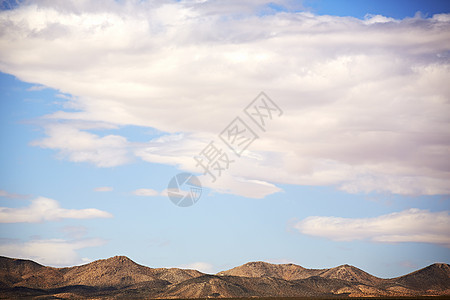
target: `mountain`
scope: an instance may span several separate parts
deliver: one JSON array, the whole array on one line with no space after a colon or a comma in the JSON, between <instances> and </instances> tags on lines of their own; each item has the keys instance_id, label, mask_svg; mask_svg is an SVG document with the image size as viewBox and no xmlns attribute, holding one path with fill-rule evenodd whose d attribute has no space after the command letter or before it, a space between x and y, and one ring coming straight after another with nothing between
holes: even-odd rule
<instances>
[{"instance_id":1,"label":"mountain","mask_svg":"<svg viewBox=\"0 0 450 300\"><path fill-rule=\"evenodd\" d=\"M317 276L330 279L340 279L353 282L357 282L371 285L379 283L381 279L371 275L355 267L347 265L344 265L330 269L307 269L294 264L272 264L264 262L250 262L241 266L225 271L219 272L218 275L225 275L245 277L271 277L280 278L286 280L292 280L305 279L313 276Z\"/></svg>"},{"instance_id":2,"label":"mountain","mask_svg":"<svg viewBox=\"0 0 450 300\"><path fill-rule=\"evenodd\" d=\"M306 269L300 266L293 264L272 264L264 262L258 261L260 262L250 262L245 264L226 271L219 272L217 275L224 275L244 277L273 277L282 279L286 280L290 280L303 279L320 274L323 270Z\"/></svg>"},{"instance_id":3,"label":"mountain","mask_svg":"<svg viewBox=\"0 0 450 300\"><path fill-rule=\"evenodd\" d=\"M192 278L198 277L204 275L204 273L202 273L196 270L189 269L169 268L170 269L164 268L158 268L156 269L152 269L153 271L154 276L155 276L160 279L165 280L171 283L179 283Z\"/></svg>"},{"instance_id":4,"label":"mountain","mask_svg":"<svg viewBox=\"0 0 450 300\"><path fill-rule=\"evenodd\" d=\"M253 297L272 297L276 296L293 297L301 295L306 296L313 296L317 295L315 290L305 286L281 279L270 277L264 277L260 278L254 277L222 276L212 275L205 275L203 276L191 279L176 285L168 289L164 296L171 298L201 298L214 296L218 296L228 298Z\"/></svg>"},{"instance_id":5,"label":"mountain","mask_svg":"<svg viewBox=\"0 0 450 300\"><path fill-rule=\"evenodd\" d=\"M440 263L436 263L429 266L406 275L388 280L384 285L387 289L395 290L393 289L407 289L413 291L417 294L433 294L438 295L443 293L450 296L450 267L448 264Z\"/></svg>"},{"instance_id":6,"label":"mountain","mask_svg":"<svg viewBox=\"0 0 450 300\"><path fill-rule=\"evenodd\" d=\"M87 285L99 287L105 287L109 286L122 287L141 282L161 280L155 276L152 269L138 264L124 256L116 256L108 259L95 261L85 265L60 269L63 280L58 281L56 286L83 285Z\"/></svg>"},{"instance_id":7,"label":"mountain","mask_svg":"<svg viewBox=\"0 0 450 300\"><path fill-rule=\"evenodd\" d=\"M365 297L450 295L450 265L441 263L432 265L400 277L389 279L382 279L371 275L353 266L344 265L328 269L307 269L294 264L272 264L264 262L252 262L213 275L205 274L195 270L172 268L151 268L140 265L125 256L117 256L110 258L96 261L80 266L61 268L47 267L29 260L0 257L0 299L39 297L44 299L95 298L101 299L132 298L199 298L286 297Z\"/></svg>"},{"instance_id":8,"label":"mountain","mask_svg":"<svg viewBox=\"0 0 450 300\"><path fill-rule=\"evenodd\" d=\"M59 282L61 279L60 269L43 266L35 262L29 260L15 259L0 257L0 287L23 286L31 288L51 287L55 282Z\"/></svg>"},{"instance_id":9,"label":"mountain","mask_svg":"<svg viewBox=\"0 0 450 300\"><path fill-rule=\"evenodd\" d=\"M329 269L326 269L318 275L321 277L331 279L340 279L352 282L356 282L361 283L368 285L376 285L380 283L382 279L369 274L353 266L348 265L344 265Z\"/></svg>"}]
</instances>

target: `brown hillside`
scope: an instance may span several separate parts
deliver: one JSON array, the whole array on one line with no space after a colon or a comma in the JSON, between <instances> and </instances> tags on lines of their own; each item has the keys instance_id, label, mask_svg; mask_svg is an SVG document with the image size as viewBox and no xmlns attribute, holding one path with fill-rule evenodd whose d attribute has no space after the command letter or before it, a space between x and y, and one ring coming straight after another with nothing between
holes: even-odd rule
<instances>
[{"instance_id":1,"label":"brown hillside","mask_svg":"<svg viewBox=\"0 0 450 300\"><path fill-rule=\"evenodd\" d=\"M387 280L390 285L394 285L417 291L431 291L440 291L445 290L450 291L450 267L448 264L440 263L436 263L429 266L406 275L400 277Z\"/></svg>"},{"instance_id":2,"label":"brown hillside","mask_svg":"<svg viewBox=\"0 0 450 300\"><path fill-rule=\"evenodd\" d=\"M381 279L371 275L355 267L347 265L344 265L329 269L307 269L294 264L274 264L263 262L251 262L226 271L219 272L217 275L225 275L245 277L273 277L288 280L292 280L305 279L314 276L318 276L330 279L340 279L352 282L357 282L370 285L377 284L381 281Z\"/></svg>"},{"instance_id":3,"label":"brown hillside","mask_svg":"<svg viewBox=\"0 0 450 300\"><path fill-rule=\"evenodd\" d=\"M0 298L57 298L61 299L82 298L114 299L119 298L196 298L221 297L319 297L346 296L354 297L419 296L443 295L450 296L450 267L446 264L435 264L401 277L390 279L380 279L352 266L345 265L329 269L313 270L292 264L273 264L262 262L253 262L213 275L207 275L195 270L173 269L160 268L155 269L140 265L124 256L117 256L108 259L100 260L80 266L64 268L56 268L46 267L31 261L0 257Z\"/></svg>"},{"instance_id":4,"label":"brown hillside","mask_svg":"<svg viewBox=\"0 0 450 300\"><path fill-rule=\"evenodd\" d=\"M260 262L250 262L245 264L226 271L219 272L217 275L224 275L246 277L273 277L282 279L287 280L292 280L303 279L320 274L323 270L310 269L306 269L300 266L293 264L274 264L258 261Z\"/></svg>"},{"instance_id":5,"label":"brown hillside","mask_svg":"<svg viewBox=\"0 0 450 300\"><path fill-rule=\"evenodd\" d=\"M347 265L342 265L337 267L326 270L319 275L320 277L332 279L339 279L348 281L353 282L357 282L362 283L368 285L375 285L381 283L382 279L369 274L353 266Z\"/></svg>"}]
</instances>

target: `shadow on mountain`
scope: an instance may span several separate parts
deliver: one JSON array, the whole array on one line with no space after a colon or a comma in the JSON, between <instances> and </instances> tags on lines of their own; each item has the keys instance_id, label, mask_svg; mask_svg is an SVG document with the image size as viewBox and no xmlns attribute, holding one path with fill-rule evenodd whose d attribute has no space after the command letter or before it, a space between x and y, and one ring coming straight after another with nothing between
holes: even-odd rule
<instances>
[{"instance_id":1,"label":"shadow on mountain","mask_svg":"<svg viewBox=\"0 0 450 300\"><path fill-rule=\"evenodd\" d=\"M195 270L172 268L151 268L140 265L123 256L117 256L108 259L100 260L84 265L65 268L54 268L41 265L32 261L0 257L0 299L19 298L56 299L91 298L117 299L126 298L157 298L161 299L212 298L290 297L290 299L305 297L395 297L450 296L450 265L441 263L437 263L403 276L390 279L378 278L352 266L344 265L328 269L307 269L294 264L272 264L264 262L251 262L235 268L212 275L205 274Z\"/></svg>"}]
</instances>

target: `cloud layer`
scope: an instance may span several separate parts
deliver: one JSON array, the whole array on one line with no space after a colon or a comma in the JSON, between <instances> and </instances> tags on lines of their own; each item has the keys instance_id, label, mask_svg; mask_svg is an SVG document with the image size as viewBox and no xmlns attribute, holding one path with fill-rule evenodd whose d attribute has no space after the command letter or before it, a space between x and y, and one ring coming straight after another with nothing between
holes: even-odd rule
<instances>
[{"instance_id":1,"label":"cloud layer","mask_svg":"<svg viewBox=\"0 0 450 300\"><path fill-rule=\"evenodd\" d=\"M96 247L105 244L105 240L93 238L91 239L69 240L58 239L36 240L27 241L27 242L12 241L0 244L0 254L6 256L15 258L30 259L47 266L53 266L57 267L66 266L70 266L90 262L90 259L86 258L81 258L76 251L77 250L89 247Z\"/></svg>"},{"instance_id":2,"label":"cloud layer","mask_svg":"<svg viewBox=\"0 0 450 300\"><path fill-rule=\"evenodd\" d=\"M192 159L233 120L262 89L283 109L284 115L270 124L267 130L231 168L220 182L209 185L219 191L257 198L279 191L277 183L308 185L334 185L348 192L386 192L409 195L450 194L449 178L450 132L449 120L450 78L450 15L443 14L424 19L419 17L401 20L369 15L365 20L348 17L319 16L304 12L296 13L271 11L264 1L233 2L224 6L221 1L140 2L103 0L95 3L74 1L39 1L0 14L0 70L15 75L22 80L57 89L77 97L68 100L59 111L46 117L45 137L33 145L57 150L61 158L76 162L88 162L104 168L128 163L136 159L179 166L183 171L200 172ZM98 133L99 128L118 128L127 125L150 127L168 133L145 143L132 143L124 136Z\"/></svg>"},{"instance_id":3,"label":"cloud layer","mask_svg":"<svg viewBox=\"0 0 450 300\"><path fill-rule=\"evenodd\" d=\"M374 242L389 243L416 242L438 244L450 248L450 237L449 233L450 223L450 216L448 211L438 212L433 212L413 208L401 212L393 213L373 218L358 218L354 219L350 218L311 216L293 225L293 227L303 234L325 238L337 241L370 240Z\"/></svg>"},{"instance_id":4,"label":"cloud layer","mask_svg":"<svg viewBox=\"0 0 450 300\"><path fill-rule=\"evenodd\" d=\"M0 223L22 223L20 222L32 223L48 221L54 221L64 219L79 219L102 218L109 218L113 216L110 213L93 208L83 209L69 209L61 208L56 200L43 197L39 197L31 201L33 202L29 206L21 208L16 208L0 207Z\"/></svg>"}]
</instances>

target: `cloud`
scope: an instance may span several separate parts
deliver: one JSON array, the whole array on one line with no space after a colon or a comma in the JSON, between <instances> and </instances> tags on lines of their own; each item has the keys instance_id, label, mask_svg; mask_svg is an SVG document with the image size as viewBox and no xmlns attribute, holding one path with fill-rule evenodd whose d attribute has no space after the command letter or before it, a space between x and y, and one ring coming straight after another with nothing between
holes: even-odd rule
<instances>
[{"instance_id":1,"label":"cloud","mask_svg":"<svg viewBox=\"0 0 450 300\"><path fill-rule=\"evenodd\" d=\"M166 247L170 245L171 243L171 241L167 239L163 238L150 238L147 242L150 247Z\"/></svg>"},{"instance_id":2,"label":"cloud","mask_svg":"<svg viewBox=\"0 0 450 300\"><path fill-rule=\"evenodd\" d=\"M105 187L100 187L94 188L94 191L99 192L108 192L113 191L113 187L103 186Z\"/></svg>"},{"instance_id":3,"label":"cloud","mask_svg":"<svg viewBox=\"0 0 450 300\"><path fill-rule=\"evenodd\" d=\"M34 85L27 89L27 91L41 91L45 89L47 89L47 87L42 85Z\"/></svg>"},{"instance_id":4,"label":"cloud","mask_svg":"<svg viewBox=\"0 0 450 300\"><path fill-rule=\"evenodd\" d=\"M197 270L201 272L211 274L215 273L215 269L213 265L209 263L203 262L195 262L189 264L180 266L180 268L187 269L192 269Z\"/></svg>"},{"instance_id":5,"label":"cloud","mask_svg":"<svg viewBox=\"0 0 450 300\"><path fill-rule=\"evenodd\" d=\"M354 218L328 217L312 216L293 224L293 227L303 234L320 237L338 241L368 240L373 242L388 243L414 242L438 244L450 248L450 237L449 233L450 223L450 216L448 211L438 212L433 212L414 208L394 213L372 218Z\"/></svg>"},{"instance_id":6,"label":"cloud","mask_svg":"<svg viewBox=\"0 0 450 300\"><path fill-rule=\"evenodd\" d=\"M450 65L449 61L450 15L442 14L426 18L417 17L400 20L371 15L362 20L350 17L319 16L306 12L289 12L292 1L275 1L288 11L258 14L269 7L266 1L233 1L224 6L223 1L181 1L177 2L131 1L120 2L106 0L95 4L76 1L38 1L0 13L0 28L9 28L0 32L0 69L25 81L38 83L75 96L70 102L70 107L46 116L45 137L32 145L56 150L59 157L70 161L91 163L99 167L113 167L129 163L136 159L177 166L184 171L201 173L192 159L229 124L260 91L264 90L284 111L283 116L273 121L266 132L257 131L260 137L249 147L245 157L237 159L227 172L228 176L212 187L218 190L258 198L280 190L277 184L314 185L331 185L350 193L385 192L406 195L426 195L449 194L450 162L449 97ZM167 134L144 143L133 143L119 134L99 135L96 128L80 127L83 123L108 124L118 127L129 125L153 128ZM257 183L266 193L249 187Z\"/></svg>"},{"instance_id":7,"label":"cloud","mask_svg":"<svg viewBox=\"0 0 450 300\"><path fill-rule=\"evenodd\" d=\"M218 0L208 0L192 1L186 0L188 1L182 1L187 7L191 7L202 12L204 15L245 15L251 13L263 12L267 14L277 12L271 7L276 5L279 9L290 10L295 10L304 9L304 6L300 3L303 1L281 0L268 1L262 0L252 0L248 1L230 0L225 2Z\"/></svg>"},{"instance_id":8,"label":"cloud","mask_svg":"<svg viewBox=\"0 0 450 300\"><path fill-rule=\"evenodd\" d=\"M0 197L4 197L14 199L25 199L30 197L27 195L18 194L14 193L10 193L4 190L0 190Z\"/></svg>"},{"instance_id":9,"label":"cloud","mask_svg":"<svg viewBox=\"0 0 450 300\"><path fill-rule=\"evenodd\" d=\"M82 226L64 226L61 230L64 234L70 238L75 239L80 239L84 237L87 234L88 230L86 227Z\"/></svg>"},{"instance_id":10,"label":"cloud","mask_svg":"<svg viewBox=\"0 0 450 300\"><path fill-rule=\"evenodd\" d=\"M40 197L31 201L30 207L16 208L0 207L0 223L19 223L21 222L32 223L48 221L55 221L63 219L79 219L102 218L109 218L113 216L110 213L93 208L83 209L69 209L61 208L56 200Z\"/></svg>"},{"instance_id":11,"label":"cloud","mask_svg":"<svg viewBox=\"0 0 450 300\"><path fill-rule=\"evenodd\" d=\"M215 191L219 193L232 194L237 194L245 197L259 199L263 198L274 193L282 191L282 189L271 183L265 181L248 179L231 175L227 173L225 173L216 181L214 183L209 175L203 175L199 176L204 187L208 187Z\"/></svg>"},{"instance_id":12,"label":"cloud","mask_svg":"<svg viewBox=\"0 0 450 300\"><path fill-rule=\"evenodd\" d=\"M96 247L104 245L107 242L103 239L93 238L92 239L70 240L56 239L38 240L34 240L23 242L13 241L15 242L0 243L0 254L6 256L14 258L29 259L33 260L44 265L58 267L67 266L71 266L91 261L87 258L81 258L77 251L78 250L90 247Z\"/></svg>"},{"instance_id":13,"label":"cloud","mask_svg":"<svg viewBox=\"0 0 450 300\"><path fill-rule=\"evenodd\" d=\"M35 146L39 146L43 148L57 149L59 152L58 156L61 158L66 158L74 162L89 162L101 167L112 167L128 163L131 159L128 154L128 143L125 137L114 135L107 135L102 137L82 130L75 125L61 124L57 123L46 126L47 137L41 140L30 143Z\"/></svg>"},{"instance_id":14,"label":"cloud","mask_svg":"<svg viewBox=\"0 0 450 300\"><path fill-rule=\"evenodd\" d=\"M158 196L162 194L157 191L152 189L147 189L141 188L143 189L138 189L132 192L134 195L139 196Z\"/></svg>"}]
</instances>

